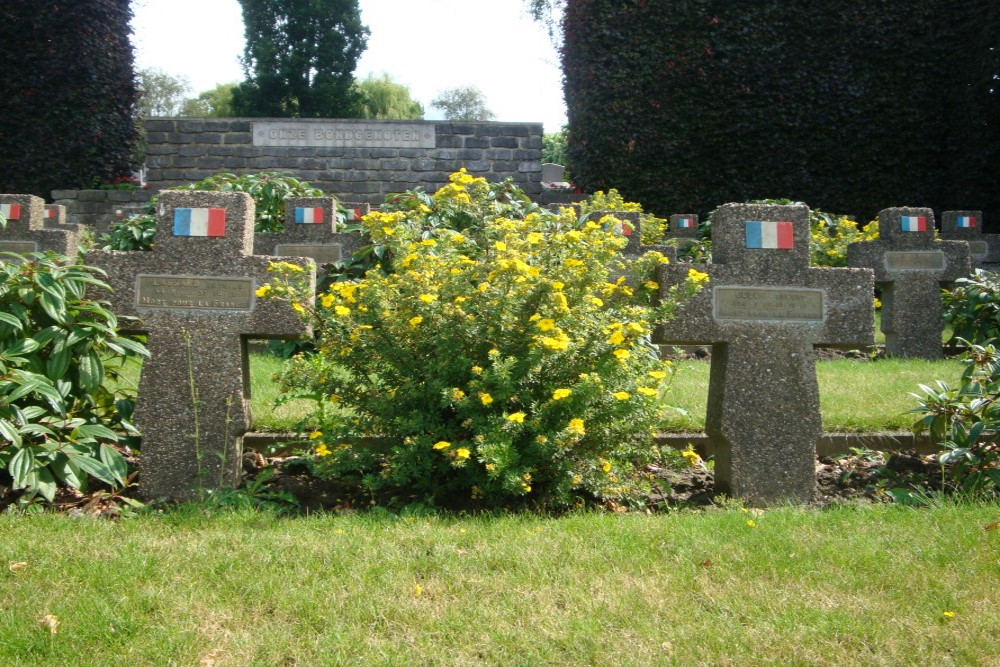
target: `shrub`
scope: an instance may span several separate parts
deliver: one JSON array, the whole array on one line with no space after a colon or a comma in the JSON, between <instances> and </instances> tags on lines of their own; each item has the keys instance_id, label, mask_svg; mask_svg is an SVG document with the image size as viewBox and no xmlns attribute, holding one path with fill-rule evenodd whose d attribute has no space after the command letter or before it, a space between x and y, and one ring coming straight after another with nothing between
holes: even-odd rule
<instances>
[{"instance_id":1,"label":"shrub","mask_svg":"<svg viewBox=\"0 0 1000 667\"><path fill-rule=\"evenodd\" d=\"M919 402L919 408L913 411L925 414L914 426L914 432L929 431L933 437L941 441L944 450L939 456L939 460L959 491L974 495L984 494L996 496L1000 491L1000 351L995 346L970 343L965 359L967 366L962 376L962 388L955 390L940 380L934 389L921 384L922 396L914 394Z\"/></svg>"},{"instance_id":2,"label":"shrub","mask_svg":"<svg viewBox=\"0 0 1000 667\"><path fill-rule=\"evenodd\" d=\"M596 192L580 204L581 215L585 215L594 211L611 211L634 212L640 213L641 242L646 245L656 245L662 243L668 226L667 220L644 212L640 204L633 202L626 202L616 189L610 188L606 194L602 191Z\"/></svg>"},{"instance_id":3,"label":"shrub","mask_svg":"<svg viewBox=\"0 0 1000 667\"><path fill-rule=\"evenodd\" d=\"M279 232L284 230L284 198L289 197L317 197L325 195L322 190L313 187L308 183L287 175L275 172L263 172L255 174L237 175L226 173L216 174L201 181L172 189L207 191L246 192L254 199L256 210L255 231ZM340 212L340 222L344 221L343 212Z\"/></svg>"},{"instance_id":4,"label":"shrub","mask_svg":"<svg viewBox=\"0 0 1000 667\"><path fill-rule=\"evenodd\" d=\"M944 321L952 327L952 337L949 342L960 338L980 345L992 339L1000 339L1000 274L977 269L972 277L957 279L955 288L951 290L944 290L942 296Z\"/></svg>"},{"instance_id":5,"label":"shrub","mask_svg":"<svg viewBox=\"0 0 1000 667\"><path fill-rule=\"evenodd\" d=\"M534 209L520 217L496 214L518 210L522 194L507 184L491 185L462 171L434 195L408 192L395 201L403 210L373 212L362 220L375 242L389 249L393 262L370 270L363 280L336 283L320 297L313 316L320 353L292 360L281 379L287 392L317 401L313 452L319 474L354 477L389 502L496 506L527 501L554 508L570 505L581 496L634 501L645 481L638 467L652 455L650 435L660 416L671 365L660 361L648 338L654 323L673 314L681 298L696 291L699 274L661 300L656 283L638 277L666 259L656 252L629 263L617 260L625 240L593 222L580 223L568 209L558 214ZM293 283L279 271L273 284L261 288L260 294L294 295ZM387 445L379 451L357 443L356 435L382 436ZM497 192L507 192L510 202L498 201Z\"/></svg>"},{"instance_id":6,"label":"shrub","mask_svg":"<svg viewBox=\"0 0 1000 667\"><path fill-rule=\"evenodd\" d=\"M99 270L72 263L70 259L53 254L32 253L19 261L0 261L0 470L9 473L15 489L24 489L20 502L29 503L37 494L52 502L59 483L84 491L90 475L110 485L124 486L127 473L125 461L115 446L128 433L136 433L129 422L134 403L108 387L107 381L117 382L124 361L147 353L140 343L116 334L117 318L100 303L85 298L88 285L105 286L94 276Z\"/></svg>"},{"instance_id":7,"label":"shrub","mask_svg":"<svg viewBox=\"0 0 1000 667\"><path fill-rule=\"evenodd\" d=\"M110 234L102 234L100 240L100 248L106 250L129 251L147 251L151 249L156 234L156 213L148 212L116 221L112 225ZM155 206L155 202L151 202L151 206Z\"/></svg>"}]
</instances>

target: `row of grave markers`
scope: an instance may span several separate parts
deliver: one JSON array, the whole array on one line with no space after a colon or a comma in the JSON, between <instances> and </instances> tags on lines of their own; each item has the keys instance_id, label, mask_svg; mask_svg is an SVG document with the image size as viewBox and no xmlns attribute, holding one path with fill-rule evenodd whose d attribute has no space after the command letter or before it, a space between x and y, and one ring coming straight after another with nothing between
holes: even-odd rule
<instances>
[{"instance_id":1,"label":"row of grave markers","mask_svg":"<svg viewBox=\"0 0 1000 667\"><path fill-rule=\"evenodd\" d=\"M873 343L873 283L882 287L885 307L883 323L891 353L921 356L940 356L939 287L970 272L970 248L967 242L934 241L931 209L893 208L879 213L880 240L848 246L849 269L809 267L809 211L806 207L730 204L720 207L713 222L713 263L661 265L659 279L662 290L685 280L691 267L709 274L711 283L655 334L658 343L711 345L713 350L706 431L715 444L717 489L756 504L811 500L814 490L815 443L822 430L813 346L862 347ZM147 334L150 353L140 380L135 420L143 434L142 491L146 497L188 497L195 491L239 482L242 439L250 424L246 349L249 338L291 338L309 333L288 303L255 299L256 287L268 281L267 266L275 257L302 266L315 285L315 264L335 261L350 251L360 235L338 235L332 226L335 202L330 198L287 199L285 233L253 234L254 204L248 194L164 190L158 203L156 244L151 252L89 251L86 261L105 270L112 293L99 293L123 319L123 330ZM65 254L75 247L78 230L42 228L43 200L25 195L0 195L0 203L10 215L0 248L20 252L47 248ZM635 225L624 253L633 256L654 248L672 255L673 248L641 245L638 214L613 213ZM945 214L956 229L971 230L976 213ZM676 231L697 229L695 216L679 216L691 224Z\"/></svg>"}]
</instances>

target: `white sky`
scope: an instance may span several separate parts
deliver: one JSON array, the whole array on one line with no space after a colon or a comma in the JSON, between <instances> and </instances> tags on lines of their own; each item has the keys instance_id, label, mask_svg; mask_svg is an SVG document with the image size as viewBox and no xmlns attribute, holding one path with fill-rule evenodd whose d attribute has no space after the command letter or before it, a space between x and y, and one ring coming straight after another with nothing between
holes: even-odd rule
<instances>
[{"instance_id":1,"label":"white sky","mask_svg":"<svg viewBox=\"0 0 1000 667\"><path fill-rule=\"evenodd\" d=\"M363 21L372 33L354 76L387 73L396 81L409 86L412 96L424 105L427 120L441 119L441 112L429 104L443 89L475 84L485 93L489 107L501 122L542 122L546 132L556 132L566 121L557 54L543 28L527 17L526 0L359 0ZM244 79L238 60L244 48L241 8L237 0L135 0L133 26L137 68L156 67L174 76L186 76L192 87L192 96L215 85Z\"/></svg>"}]
</instances>

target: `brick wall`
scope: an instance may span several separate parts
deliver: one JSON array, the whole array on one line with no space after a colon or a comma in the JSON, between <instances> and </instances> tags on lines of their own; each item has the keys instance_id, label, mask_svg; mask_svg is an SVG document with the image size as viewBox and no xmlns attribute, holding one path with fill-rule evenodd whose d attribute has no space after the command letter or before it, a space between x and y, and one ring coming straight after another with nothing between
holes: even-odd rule
<instances>
[{"instance_id":1,"label":"brick wall","mask_svg":"<svg viewBox=\"0 0 1000 667\"><path fill-rule=\"evenodd\" d=\"M433 147L397 147L277 146L255 145L252 129L255 123L281 124L282 119L182 118L153 118L145 121L147 136L147 180L153 190L193 182L220 172L241 174L268 171L286 172L346 201L365 201L374 205L382 203L386 195L420 186L431 192L446 183L449 174L464 167L474 174L495 182L510 177L531 197L541 194L541 169L542 125L538 123L399 121L433 135ZM364 128L379 127L380 121L338 121L339 126ZM324 121L296 119L295 123L311 128ZM392 127L393 121L385 121L385 127Z\"/></svg>"}]
</instances>

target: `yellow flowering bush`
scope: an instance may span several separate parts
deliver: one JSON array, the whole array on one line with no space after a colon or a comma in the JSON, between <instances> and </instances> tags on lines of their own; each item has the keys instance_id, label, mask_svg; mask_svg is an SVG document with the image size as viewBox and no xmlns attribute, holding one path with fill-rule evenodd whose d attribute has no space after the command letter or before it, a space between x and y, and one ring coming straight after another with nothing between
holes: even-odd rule
<instances>
[{"instance_id":1,"label":"yellow flowering bush","mask_svg":"<svg viewBox=\"0 0 1000 667\"><path fill-rule=\"evenodd\" d=\"M433 196L407 192L395 199L401 210L372 212L361 221L373 238L386 246L393 261L369 270L361 281L333 283L308 314L317 333L317 354L292 358L281 377L286 392L316 400L315 421L331 453L315 463L319 473L354 476L384 502L495 506L527 501L550 507L571 506L581 498L631 500L644 488L641 466L652 454L651 433L664 408L661 397L670 379L671 365L661 361L648 339L656 323L673 315L681 301L701 288L694 278L664 294L650 279L654 265L666 260L656 252L626 264L618 253L626 240L594 222L580 223L569 209L554 214L525 204L522 215L511 215L523 196L508 184L489 184L462 171ZM280 269L266 294L288 294L296 276ZM357 436L381 436L386 446L377 448L338 444ZM338 411L329 410L331 396L338 396ZM637 282L611 276L643 276Z\"/></svg>"},{"instance_id":2,"label":"yellow flowering bush","mask_svg":"<svg viewBox=\"0 0 1000 667\"><path fill-rule=\"evenodd\" d=\"M643 212L641 205L635 202L626 202L617 190L613 188L607 192L599 191L590 196L580 204L581 215L585 215L594 211L611 211L634 212L640 213L641 241L643 245L655 245L663 243L668 226L668 220Z\"/></svg>"}]
</instances>

